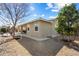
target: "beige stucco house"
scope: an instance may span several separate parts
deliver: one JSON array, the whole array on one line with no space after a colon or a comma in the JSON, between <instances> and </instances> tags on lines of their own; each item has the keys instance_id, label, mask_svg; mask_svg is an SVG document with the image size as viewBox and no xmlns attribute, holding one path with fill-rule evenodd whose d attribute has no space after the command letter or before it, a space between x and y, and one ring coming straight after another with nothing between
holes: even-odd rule
<instances>
[{"instance_id":1,"label":"beige stucco house","mask_svg":"<svg viewBox=\"0 0 79 59\"><path fill-rule=\"evenodd\" d=\"M33 37L42 38L44 38L50 36L55 36L57 34L55 30L55 20L51 20L47 21L47 20L40 17L40 18L33 20L32 21L21 25L17 27L17 31L19 32L26 31L26 35Z\"/></svg>"}]
</instances>

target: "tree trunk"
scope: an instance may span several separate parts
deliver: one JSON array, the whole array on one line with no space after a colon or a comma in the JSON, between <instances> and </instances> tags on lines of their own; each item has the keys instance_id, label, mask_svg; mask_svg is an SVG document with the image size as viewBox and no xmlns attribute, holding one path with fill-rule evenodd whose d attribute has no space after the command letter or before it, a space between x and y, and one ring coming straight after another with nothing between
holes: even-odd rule
<instances>
[{"instance_id":1,"label":"tree trunk","mask_svg":"<svg viewBox=\"0 0 79 59\"><path fill-rule=\"evenodd\" d=\"M13 26L10 30L9 34L10 32L10 34L13 38L14 40L15 36L15 26Z\"/></svg>"},{"instance_id":2,"label":"tree trunk","mask_svg":"<svg viewBox=\"0 0 79 59\"><path fill-rule=\"evenodd\" d=\"M14 25L13 30L12 37L15 38L15 27Z\"/></svg>"}]
</instances>

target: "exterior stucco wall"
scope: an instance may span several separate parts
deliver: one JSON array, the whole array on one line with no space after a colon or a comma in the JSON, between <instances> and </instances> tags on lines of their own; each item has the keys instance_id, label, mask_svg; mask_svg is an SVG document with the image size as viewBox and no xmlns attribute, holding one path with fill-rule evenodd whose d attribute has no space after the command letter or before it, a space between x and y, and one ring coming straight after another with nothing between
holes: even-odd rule
<instances>
[{"instance_id":1,"label":"exterior stucco wall","mask_svg":"<svg viewBox=\"0 0 79 59\"><path fill-rule=\"evenodd\" d=\"M28 32L27 30L27 35L28 35L41 38L49 36L51 36L52 32L51 34L52 24L51 23L43 21L38 21L31 23L27 24L27 29L29 27L30 28ZM35 23L38 27L38 31L35 31Z\"/></svg>"},{"instance_id":2,"label":"exterior stucco wall","mask_svg":"<svg viewBox=\"0 0 79 59\"><path fill-rule=\"evenodd\" d=\"M18 32L21 32L22 31L22 27L20 26L18 26L17 30L18 28Z\"/></svg>"},{"instance_id":3,"label":"exterior stucco wall","mask_svg":"<svg viewBox=\"0 0 79 59\"><path fill-rule=\"evenodd\" d=\"M29 27L29 31L27 30L27 34L25 35L27 35L35 37L41 37L41 33L40 26L41 28L40 23L41 22L37 21L32 23L27 24L27 29ZM35 25L39 26L38 27L38 31L35 31Z\"/></svg>"},{"instance_id":4,"label":"exterior stucco wall","mask_svg":"<svg viewBox=\"0 0 79 59\"><path fill-rule=\"evenodd\" d=\"M28 31L27 30L27 24L23 24L25 25L21 25L16 28L17 32L22 32L24 30Z\"/></svg>"},{"instance_id":5,"label":"exterior stucco wall","mask_svg":"<svg viewBox=\"0 0 79 59\"><path fill-rule=\"evenodd\" d=\"M53 37L58 36L58 34L55 29L56 23L55 19L54 21L50 21L52 22L52 35Z\"/></svg>"},{"instance_id":6,"label":"exterior stucco wall","mask_svg":"<svg viewBox=\"0 0 79 59\"><path fill-rule=\"evenodd\" d=\"M52 32L51 34L52 24L51 23L43 21L40 21L41 29L41 33L42 37L44 37L51 36Z\"/></svg>"},{"instance_id":7,"label":"exterior stucco wall","mask_svg":"<svg viewBox=\"0 0 79 59\"><path fill-rule=\"evenodd\" d=\"M26 32L27 30L27 24L23 25L20 27L22 28L21 31L25 30Z\"/></svg>"},{"instance_id":8,"label":"exterior stucco wall","mask_svg":"<svg viewBox=\"0 0 79 59\"><path fill-rule=\"evenodd\" d=\"M48 36L56 36L57 34L56 29L55 31L55 27L56 21L51 21L51 23L49 22L44 21L41 20L37 21L36 21L22 25L18 27L19 30L18 31L22 32L24 30L28 31L26 33L26 35L39 38L46 38ZM35 31L35 26L38 26L38 31ZM29 27L29 32L28 30Z\"/></svg>"}]
</instances>

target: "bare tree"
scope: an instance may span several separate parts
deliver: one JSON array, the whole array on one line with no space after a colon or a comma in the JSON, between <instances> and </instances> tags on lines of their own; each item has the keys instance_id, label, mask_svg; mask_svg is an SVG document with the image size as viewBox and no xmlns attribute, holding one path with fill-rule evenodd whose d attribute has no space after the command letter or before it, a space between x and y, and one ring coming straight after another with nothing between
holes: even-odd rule
<instances>
[{"instance_id":1,"label":"bare tree","mask_svg":"<svg viewBox=\"0 0 79 59\"><path fill-rule=\"evenodd\" d=\"M5 22L11 26L12 26L11 29L11 33L13 34L11 34L14 38L15 34L15 28L18 22L18 21L23 20L23 18L28 16L30 14L29 11L30 4L20 3L1 3L0 6L0 19L1 17L0 21L5 23ZM1 19L2 19L2 20L1 21Z\"/></svg>"}]
</instances>

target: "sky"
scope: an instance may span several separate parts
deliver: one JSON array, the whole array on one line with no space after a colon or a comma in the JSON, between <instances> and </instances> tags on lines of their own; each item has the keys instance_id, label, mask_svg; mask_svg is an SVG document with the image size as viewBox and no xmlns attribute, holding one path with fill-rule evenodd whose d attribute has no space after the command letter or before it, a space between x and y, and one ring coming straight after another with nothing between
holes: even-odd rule
<instances>
[{"instance_id":1,"label":"sky","mask_svg":"<svg viewBox=\"0 0 79 59\"><path fill-rule=\"evenodd\" d=\"M27 18L26 20L25 18L25 22L28 22L34 20L32 19L36 19L40 17L41 17L47 20L54 19L57 17L60 10L60 9L64 7L65 5L64 3L57 3L59 4L55 3L33 3L33 5L32 3L30 7L31 13L32 14L28 17ZM79 4L77 2L76 4L76 8L79 9ZM66 3L66 5L68 5L72 4L70 3Z\"/></svg>"},{"instance_id":2,"label":"sky","mask_svg":"<svg viewBox=\"0 0 79 59\"><path fill-rule=\"evenodd\" d=\"M33 4L31 5L32 17L36 18L41 17L46 18L44 19L49 19L56 18L58 14L60 9L64 7L66 5L64 3L62 4L49 3L36 3L38 4ZM79 4L75 4L77 5L77 8L79 8ZM69 5L68 3L67 5Z\"/></svg>"},{"instance_id":3,"label":"sky","mask_svg":"<svg viewBox=\"0 0 79 59\"><path fill-rule=\"evenodd\" d=\"M41 17L47 20L54 19L57 17L60 10L62 8L65 6L65 3L34 3L30 4L30 10L31 14L27 17L23 18L25 19L21 21L21 23L25 23L31 21L40 17ZM79 4L77 2L76 4L76 8L79 9ZM66 3L66 5L70 5L72 3ZM0 24L1 24L1 23L0 22Z\"/></svg>"}]
</instances>

